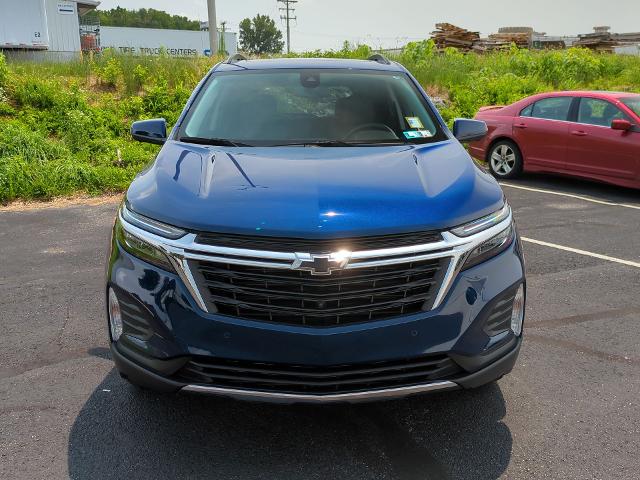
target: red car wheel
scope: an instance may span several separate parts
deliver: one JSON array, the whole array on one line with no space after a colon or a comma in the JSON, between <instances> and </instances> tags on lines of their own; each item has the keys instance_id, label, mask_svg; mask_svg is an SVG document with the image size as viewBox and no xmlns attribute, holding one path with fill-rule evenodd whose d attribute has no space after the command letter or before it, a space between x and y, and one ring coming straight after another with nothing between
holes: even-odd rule
<instances>
[{"instance_id":1,"label":"red car wheel","mask_svg":"<svg viewBox=\"0 0 640 480\"><path fill-rule=\"evenodd\" d=\"M496 178L503 179L515 178L521 174L523 166L522 154L516 144L507 140L501 140L492 145L488 155L488 160L490 171Z\"/></svg>"}]
</instances>

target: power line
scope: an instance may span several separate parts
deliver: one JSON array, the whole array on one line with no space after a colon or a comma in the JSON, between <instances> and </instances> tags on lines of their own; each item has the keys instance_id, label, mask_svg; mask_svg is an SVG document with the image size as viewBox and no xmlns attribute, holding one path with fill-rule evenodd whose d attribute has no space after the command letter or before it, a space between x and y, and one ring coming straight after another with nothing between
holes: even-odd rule
<instances>
[{"instance_id":1,"label":"power line","mask_svg":"<svg viewBox=\"0 0 640 480\"><path fill-rule=\"evenodd\" d=\"M286 13L279 18L286 21L287 41L287 53L290 53L291 49L290 36L290 20L297 20L297 17L292 16L295 12L294 6L299 0L277 0L278 3L282 3L285 7L279 7L280 12L281 11Z\"/></svg>"}]
</instances>

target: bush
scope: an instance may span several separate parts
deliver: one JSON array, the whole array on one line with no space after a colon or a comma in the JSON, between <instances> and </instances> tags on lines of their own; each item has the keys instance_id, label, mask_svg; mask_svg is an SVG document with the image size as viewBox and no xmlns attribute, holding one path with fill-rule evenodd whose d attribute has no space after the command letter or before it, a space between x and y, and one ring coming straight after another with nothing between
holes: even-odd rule
<instances>
[{"instance_id":1,"label":"bush","mask_svg":"<svg viewBox=\"0 0 640 480\"><path fill-rule=\"evenodd\" d=\"M0 88L1 88L5 87L9 76L9 68L8 68L4 54L0 51ZM1 98L0 101L2 101Z\"/></svg>"},{"instance_id":2,"label":"bush","mask_svg":"<svg viewBox=\"0 0 640 480\"><path fill-rule=\"evenodd\" d=\"M16 114L16 110L9 104L9 98L7 93L4 87L0 86L0 116L8 116Z\"/></svg>"},{"instance_id":3,"label":"bush","mask_svg":"<svg viewBox=\"0 0 640 480\"><path fill-rule=\"evenodd\" d=\"M425 40L417 42L411 42L406 45L399 58L402 63L417 65L433 58L437 53L435 42L432 40Z\"/></svg>"},{"instance_id":4,"label":"bush","mask_svg":"<svg viewBox=\"0 0 640 480\"><path fill-rule=\"evenodd\" d=\"M86 151L89 147L91 139L95 134L95 123L87 112L75 109L65 112L65 123L66 127L61 132L61 137L72 152L76 153Z\"/></svg>"},{"instance_id":5,"label":"bush","mask_svg":"<svg viewBox=\"0 0 640 480\"><path fill-rule=\"evenodd\" d=\"M35 164L28 162L24 157L0 157L0 202L6 202L17 199L48 198L80 192L95 194L124 191L136 173L137 168L124 168L112 166L93 166L67 158L59 159L41 164Z\"/></svg>"},{"instance_id":6,"label":"bush","mask_svg":"<svg viewBox=\"0 0 640 480\"><path fill-rule=\"evenodd\" d=\"M50 109L62 102L61 98L62 94L61 89L52 82L35 78L21 79L14 87L13 98L19 106L27 106L42 109Z\"/></svg>"},{"instance_id":7,"label":"bush","mask_svg":"<svg viewBox=\"0 0 640 480\"><path fill-rule=\"evenodd\" d=\"M573 89L580 85L589 84L599 77L602 71L602 63L597 55L588 50L580 48L573 48L566 51L555 51L542 56L536 67L535 73L540 80L556 88L565 89Z\"/></svg>"},{"instance_id":8,"label":"bush","mask_svg":"<svg viewBox=\"0 0 640 480\"><path fill-rule=\"evenodd\" d=\"M174 124L196 84L219 58L182 58L120 55L107 51L100 55L90 55L77 62L57 63L7 62L0 53L0 203L19 198L45 198L82 191L92 193L123 190L137 173L155 157L159 147L132 141L128 132L131 122L142 118L163 117ZM535 93L560 88L602 89L640 91L640 57L600 54L582 49L542 52L519 49L513 45L509 50L484 55L464 54L452 48L439 53L432 41L412 42L396 57L428 91L440 97L444 104L440 108L443 117L450 125L455 117L473 117L480 106L509 103ZM351 58L360 59L369 57L373 52L369 46L345 43L340 50L306 52L298 56Z\"/></svg>"},{"instance_id":9,"label":"bush","mask_svg":"<svg viewBox=\"0 0 640 480\"><path fill-rule=\"evenodd\" d=\"M144 86L147 79L149 75L149 72L147 68L140 64L137 64L132 71L132 75L135 81L135 85L138 90Z\"/></svg>"},{"instance_id":10,"label":"bush","mask_svg":"<svg viewBox=\"0 0 640 480\"><path fill-rule=\"evenodd\" d=\"M45 162L54 159L68 156L70 151L59 141L47 138L40 131L34 131L15 121L11 121L4 123L0 123L0 159L11 157L20 157L31 163Z\"/></svg>"},{"instance_id":11,"label":"bush","mask_svg":"<svg viewBox=\"0 0 640 480\"><path fill-rule=\"evenodd\" d=\"M104 67L98 69L98 77L102 83L110 87L115 88L118 84L122 76L123 72L120 63L117 58L110 58Z\"/></svg>"}]
</instances>

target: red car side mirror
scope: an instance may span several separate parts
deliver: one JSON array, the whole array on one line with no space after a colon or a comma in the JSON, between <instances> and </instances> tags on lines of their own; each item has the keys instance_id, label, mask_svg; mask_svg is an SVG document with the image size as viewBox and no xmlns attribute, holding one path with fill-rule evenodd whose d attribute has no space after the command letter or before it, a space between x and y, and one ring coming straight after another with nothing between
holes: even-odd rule
<instances>
[{"instance_id":1,"label":"red car side mirror","mask_svg":"<svg viewBox=\"0 0 640 480\"><path fill-rule=\"evenodd\" d=\"M633 126L633 124L627 120L623 119L614 119L611 124L611 128L614 130L626 131L630 130Z\"/></svg>"}]
</instances>

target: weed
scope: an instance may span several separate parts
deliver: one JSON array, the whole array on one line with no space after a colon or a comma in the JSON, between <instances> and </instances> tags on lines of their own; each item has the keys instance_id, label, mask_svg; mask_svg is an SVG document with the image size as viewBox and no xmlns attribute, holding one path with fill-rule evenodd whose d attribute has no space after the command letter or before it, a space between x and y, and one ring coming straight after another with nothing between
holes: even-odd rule
<instances>
[{"instance_id":1,"label":"weed","mask_svg":"<svg viewBox=\"0 0 640 480\"><path fill-rule=\"evenodd\" d=\"M131 122L142 118L163 117L171 124L175 123L192 90L206 73L221 58L173 58L167 55L153 56L120 55L107 51L100 55L88 55L77 61L63 63L7 62L0 52L0 203L19 198L45 198L82 191L92 193L123 191L133 177L157 155L158 147L133 141L128 133ZM640 91L640 57L600 54L582 49L536 52L513 47L508 50L484 55L464 54L454 49L438 52L431 40L409 43L394 59L400 61L428 91L441 97L439 107L443 117L450 125L456 117L472 117L482 105L507 104L537 92L571 88ZM297 56L365 59L373 53L369 46L345 43L340 50L306 52Z\"/></svg>"},{"instance_id":2,"label":"weed","mask_svg":"<svg viewBox=\"0 0 640 480\"><path fill-rule=\"evenodd\" d=\"M114 88L117 87L120 81L123 74L122 66L117 58L110 58L104 66L98 69L98 77L104 85Z\"/></svg>"},{"instance_id":3,"label":"weed","mask_svg":"<svg viewBox=\"0 0 640 480\"><path fill-rule=\"evenodd\" d=\"M4 54L0 51L0 88L4 87L5 86L9 76L9 68L8 68Z\"/></svg>"}]
</instances>

